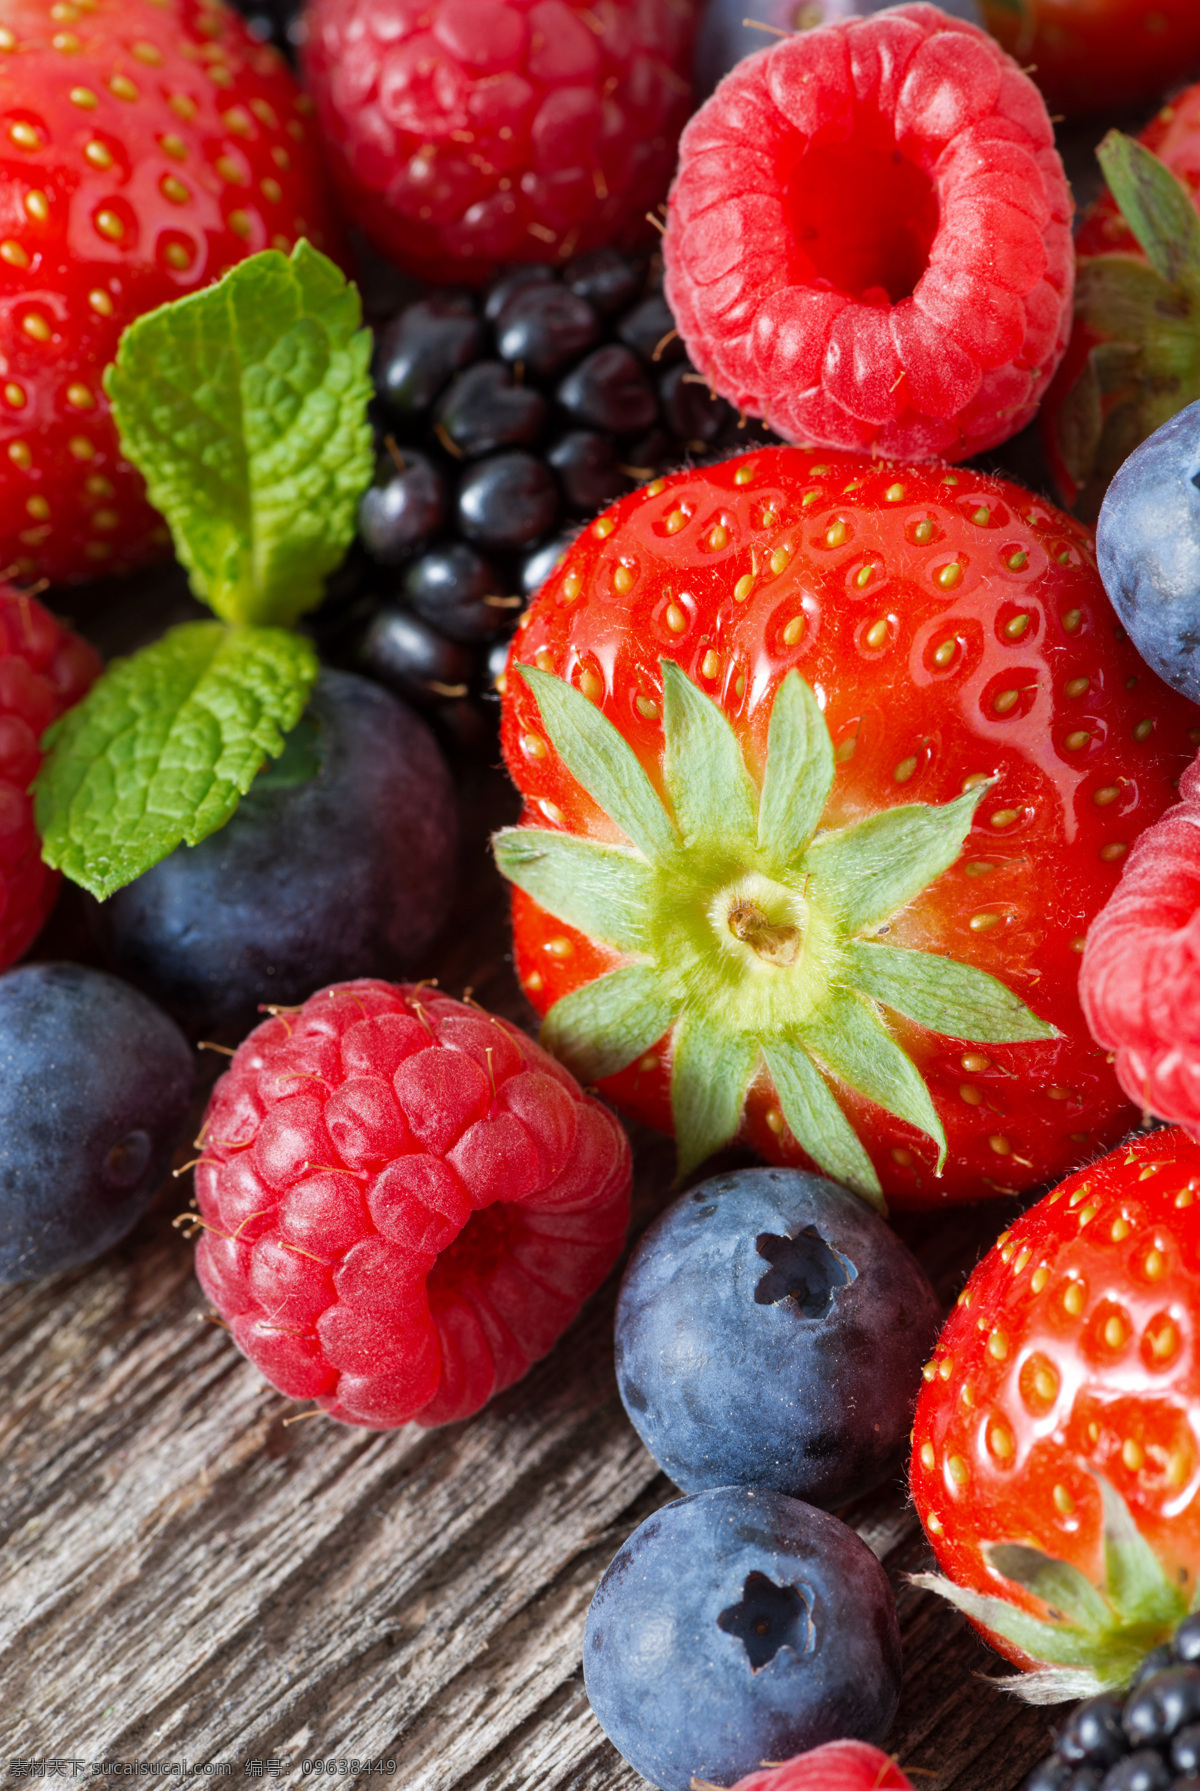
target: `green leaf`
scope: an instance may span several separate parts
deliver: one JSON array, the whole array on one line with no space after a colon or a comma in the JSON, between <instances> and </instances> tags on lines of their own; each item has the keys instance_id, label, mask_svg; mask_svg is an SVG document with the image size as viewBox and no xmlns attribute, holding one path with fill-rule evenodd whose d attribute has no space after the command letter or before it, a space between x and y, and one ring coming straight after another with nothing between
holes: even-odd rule
<instances>
[{"instance_id":1,"label":"green leaf","mask_svg":"<svg viewBox=\"0 0 1200 1791\"><path fill-rule=\"evenodd\" d=\"M1030 1546L1018 1544L1000 1544L984 1548L988 1561L1000 1574L1028 1590L1079 1628L1100 1634L1113 1626L1114 1610L1105 1598L1076 1567Z\"/></svg>"},{"instance_id":2,"label":"green leaf","mask_svg":"<svg viewBox=\"0 0 1200 1791\"><path fill-rule=\"evenodd\" d=\"M1073 1625L1050 1623L1025 1613L1002 1598L976 1593L934 1573L921 1573L908 1576L913 1585L935 1592L973 1620L1014 1645L1035 1660L1065 1666L1092 1668L1095 1648L1095 1636Z\"/></svg>"},{"instance_id":3,"label":"green leaf","mask_svg":"<svg viewBox=\"0 0 1200 1791\"><path fill-rule=\"evenodd\" d=\"M763 1055L778 1096L783 1115L796 1140L823 1172L856 1192L885 1216L887 1208L873 1164L814 1063L801 1045L783 1041L763 1044Z\"/></svg>"},{"instance_id":4,"label":"green leaf","mask_svg":"<svg viewBox=\"0 0 1200 1791\"><path fill-rule=\"evenodd\" d=\"M926 1086L914 1064L860 997L846 991L832 990L829 999L806 1032L806 1041L815 1057L836 1076L887 1111L929 1136L938 1145L938 1173L945 1159L946 1145L944 1130Z\"/></svg>"},{"instance_id":5,"label":"green leaf","mask_svg":"<svg viewBox=\"0 0 1200 1791\"><path fill-rule=\"evenodd\" d=\"M959 857L977 806L993 780L987 780L945 805L913 804L890 809L848 827L815 838L805 857L806 866L814 874L814 896L850 937L886 920L918 895Z\"/></svg>"},{"instance_id":6,"label":"green leaf","mask_svg":"<svg viewBox=\"0 0 1200 1791\"><path fill-rule=\"evenodd\" d=\"M146 314L128 327L105 379L125 454L144 475L151 500L167 519L196 593L228 622L288 624L321 599L325 576L337 566L354 535L359 498L373 475L372 433L368 422L370 333L362 329L359 296L333 263L301 239L289 257L270 249L239 263L216 284Z\"/></svg>"},{"instance_id":7,"label":"green leaf","mask_svg":"<svg viewBox=\"0 0 1200 1791\"><path fill-rule=\"evenodd\" d=\"M1147 343L1164 321L1179 323L1182 296L1153 267L1130 255L1100 256L1083 264L1078 275L1075 296L1075 317L1104 340L1133 347Z\"/></svg>"},{"instance_id":8,"label":"green leaf","mask_svg":"<svg viewBox=\"0 0 1200 1791\"><path fill-rule=\"evenodd\" d=\"M319 667L310 641L288 630L260 628L230 629L214 621L181 625L131 659L114 661L86 697L55 724L46 737L50 749L36 781L36 814L45 860L102 899L151 868L183 841L193 846L226 822L266 759L281 754L286 733L298 723Z\"/></svg>"},{"instance_id":9,"label":"green leaf","mask_svg":"<svg viewBox=\"0 0 1200 1791\"><path fill-rule=\"evenodd\" d=\"M541 1043L586 1085L622 1070L665 1035L674 1017L674 1006L664 993L656 971L650 966L635 965L616 970L576 989L551 1007L541 1030Z\"/></svg>"},{"instance_id":10,"label":"green leaf","mask_svg":"<svg viewBox=\"0 0 1200 1791\"><path fill-rule=\"evenodd\" d=\"M620 732L578 690L561 678L532 666L518 665L514 668L532 691L549 738L573 776L596 803L651 861L670 857L679 848L679 838L645 770Z\"/></svg>"},{"instance_id":11,"label":"green leaf","mask_svg":"<svg viewBox=\"0 0 1200 1791\"><path fill-rule=\"evenodd\" d=\"M688 1011L678 1024L674 1033L671 1090L672 1111L678 1146L678 1178L682 1178L730 1140L738 1131L747 1091L760 1056L759 1041L728 1031L704 1014Z\"/></svg>"},{"instance_id":12,"label":"green leaf","mask_svg":"<svg viewBox=\"0 0 1200 1791\"><path fill-rule=\"evenodd\" d=\"M1178 1622L1186 1612L1186 1601L1182 1589L1172 1584L1151 1545L1142 1534L1121 1494L1103 1477L1096 1474L1103 1504L1106 1589L1110 1600L1126 1624L1167 1621Z\"/></svg>"},{"instance_id":13,"label":"green leaf","mask_svg":"<svg viewBox=\"0 0 1200 1791\"><path fill-rule=\"evenodd\" d=\"M663 683L664 782L686 845L714 837L731 846L747 846L757 838L756 792L748 774L733 730L719 707L692 683L673 661L660 660Z\"/></svg>"},{"instance_id":14,"label":"green leaf","mask_svg":"<svg viewBox=\"0 0 1200 1791\"><path fill-rule=\"evenodd\" d=\"M776 693L769 722L767 759L758 820L758 843L778 873L790 868L816 829L827 802L836 769L832 743L815 695L796 671L789 672Z\"/></svg>"},{"instance_id":15,"label":"green leaf","mask_svg":"<svg viewBox=\"0 0 1200 1791\"><path fill-rule=\"evenodd\" d=\"M854 986L921 1025L948 1037L973 1042L999 1043L1022 1042L1059 1036L1054 1028L1040 1019L999 980L972 966L930 953L856 940L848 949L849 977Z\"/></svg>"},{"instance_id":16,"label":"green leaf","mask_svg":"<svg viewBox=\"0 0 1200 1791\"><path fill-rule=\"evenodd\" d=\"M1157 272L1172 285L1187 281L1200 281L1200 223L1188 192L1175 175L1140 142L1114 129L1108 133L1096 151L1109 189L1140 246Z\"/></svg>"},{"instance_id":17,"label":"green leaf","mask_svg":"<svg viewBox=\"0 0 1200 1791\"><path fill-rule=\"evenodd\" d=\"M566 924L621 951L636 953L644 948L643 925L650 904L653 873L644 859L627 848L604 844L564 832L518 826L498 832L491 842L500 872L533 898L537 903Z\"/></svg>"}]
</instances>

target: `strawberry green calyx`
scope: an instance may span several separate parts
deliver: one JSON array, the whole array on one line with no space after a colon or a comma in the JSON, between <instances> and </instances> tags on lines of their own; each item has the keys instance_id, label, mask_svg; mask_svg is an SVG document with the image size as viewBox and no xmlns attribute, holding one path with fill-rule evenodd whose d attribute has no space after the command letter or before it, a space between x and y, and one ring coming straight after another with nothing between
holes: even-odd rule
<instances>
[{"instance_id":1,"label":"strawberry green calyx","mask_svg":"<svg viewBox=\"0 0 1200 1791\"><path fill-rule=\"evenodd\" d=\"M102 900L185 843L195 844L226 822L262 766L280 753L303 711L319 669L315 649L290 627L322 597L325 576L338 566L355 532L358 501L372 473L370 345L357 292L333 263L301 239L290 255L268 250L237 264L221 281L138 318L125 332L105 380L125 455L143 473L151 499L165 517L195 593L221 620L188 625L108 670L52 736L36 783L36 811L45 859Z\"/></svg>"},{"instance_id":2,"label":"strawberry green calyx","mask_svg":"<svg viewBox=\"0 0 1200 1791\"><path fill-rule=\"evenodd\" d=\"M1022 1544L993 1544L984 1551L995 1572L1040 1600L1047 1608L1046 1618L1035 1616L997 1595L985 1595L958 1585L939 1573L909 1575L911 1583L945 1598L968 1617L1036 1662L1035 1669L998 1682L1030 1703L1054 1703L1124 1686L1149 1651L1167 1640L1195 1604L1165 1570L1117 1490L1097 1474L1103 1505L1103 1582L1098 1588L1073 1565Z\"/></svg>"},{"instance_id":3,"label":"strawberry green calyx","mask_svg":"<svg viewBox=\"0 0 1200 1791\"><path fill-rule=\"evenodd\" d=\"M1057 1034L998 980L966 963L881 942L889 920L958 859L986 780L945 805L905 804L836 830L820 828L836 769L832 744L817 698L795 671L779 686L769 720L766 766L760 787L750 773L728 719L671 660L662 660L665 807L642 764L616 728L572 684L530 666L516 666L538 704L544 728L567 768L630 843L607 844L539 826L504 829L493 842L501 871L544 909L629 961L557 1001L546 1017L542 1040L585 1082L612 1076L671 1033L671 1100L682 1175L736 1135L752 1081L765 1071L774 1084L784 1118L801 1147L822 1170L882 1208L879 1177L838 1099L839 1086L855 1091L931 1138L944 1161L946 1137L927 1085L889 1027L888 1013L973 1044L1049 1039Z\"/></svg>"},{"instance_id":4,"label":"strawberry green calyx","mask_svg":"<svg viewBox=\"0 0 1200 1791\"><path fill-rule=\"evenodd\" d=\"M1093 517L1108 483L1127 456L1163 423L1200 396L1200 223L1190 194L1173 172L1139 141L1111 130L1096 151L1109 189L1146 259L1127 254L1101 254L1082 260L1076 283L1075 318L1095 341L1074 384L1063 399L1056 422L1057 444L1068 473L1085 494L1082 507Z\"/></svg>"}]
</instances>

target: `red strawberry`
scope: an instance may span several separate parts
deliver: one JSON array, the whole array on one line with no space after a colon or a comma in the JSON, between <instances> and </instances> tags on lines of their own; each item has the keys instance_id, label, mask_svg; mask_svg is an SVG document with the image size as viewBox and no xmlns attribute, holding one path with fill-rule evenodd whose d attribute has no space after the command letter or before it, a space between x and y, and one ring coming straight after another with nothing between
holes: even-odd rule
<instances>
[{"instance_id":1,"label":"red strawberry","mask_svg":"<svg viewBox=\"0 0 1200 1791\"><path fill-rule=\"evenodd\" d=\"M101 381L125 325L144 312L212 281L247 254L271 245L288 248L304 233L319 245L327 225L305 100L278 54L250 37L237 15L216 0L86 0L7 0L0 29L0 492L0 569L62 581L92 576L168 554L170 537L145 498L142 479L121 456Z\"/></svg>"},{"instance_id":2,"label":"red strawberry","mask_svg":"<svg viewBox=\"0 0 1200 1791\"><path fill-rule=\"evenodd\" d=\"M252 1031L215 1088L206 1118L195 1189L205 1234L196 1253L200 1281L241 1348L274 1385L348 1423L386 1429L410 1420L433 1426L469 1416L548 1351L620 1255L628 1220L631 1154L620 1124L533 1043L505 1021L417 986L362 979L321 989L297 1010L284 1010Z\"/></svg>"},{"instance_id":3,"label":"red strawberry","mask_svg":"<svg viewBox=\"0 0 1200 1791\"><path fill-rule=\"evenodd\" d=\"M690 45L694 0L310 0L305 64L339 185L351 215L388 257L427 280L481 282L502 263L559 260L613 242L638 242L651 234L644 213L664 197L672 173L676 142L690 108Z\"/></svg>"},{"instance_id":4,"label":"red strawberry","mask_svg":"<svg viewBox=\"0 0 1200 1791\"><path fill-rule=\"evenodd\" d=\"M1200 1147L1175 1128L1141 1138L1073 1176L1013 1224L973 1274L944 1328L916 1409L911 1477L914 1500L947 1581L924 1579L957 1603L1007 1658L1038 1673L1026 1693L1050 1701L1125 1683L1140 1658L1168 1635L1190 1608L1200 1582L1200 1441L1192 1424L1200 1387Z\"/></svg>"},{"instance_id":5,"label":"red strawberry","mask_svg":"<svg viewBox=\"0 0 1200 1791\"><path fill-rule=\"evenodd\" d=\"M666 293L689 354L719 393L790 439L895 456L963 458L1004 440L1030 421L1067 342L1072 289L1071 202L1045 107L1032 83L983 31L919 3L795 35L741 61L689 123L682 138L665 239Z\"/></svg>"},{"instance_id":6,"label":"red strawberry","mask_svg":"<svg viewBox=\"0 0 1200 1791\"><path fill-rule=\"evenodd\" d=\"M1173 290L1152 266L1111 193L1106 191L1086 210L1076 241L1077 267L1074 322L1066 352L1047 394L1038 420L1047 457L1062 501L1087 521L1096 519L1107 486L1124 459L1165 421L1200 396L1200 296L1185 284ZM1200 84L1184 91L1158 113L1138 139L1177 179L1200 212ZM1200 35L1200 10L1187 0L1189 13Z\"/></svg>"},{"instance_id":7,"label":"red strawberry","mask_svg":"<svg viewBox=\"0 0 1200 1791\"><path fill-rule=\"evenodd\" d=\"M83 696L103 668L95 651L30 597L0 580L0 971L15 962L31 944L53 906L61 878L43 863L29 788L42 760L38 744L47 727Z\"/></svg>"},{"instance_id":8,"label":"red strawberry","mask_svg":"<svg viewBox=\"0 0 1200 1791\"><path fill-rule=\"evenodd\" d=\"M1075 987L1084 931L1114 886L1127 845L1172 802L1196 710L1146 670L1112 616L1084 530L1013 484L979 475L773 447L709 469L653 481L586 528L524 616L505 683L503 740L508 766L525 797L524 828L498 835L498 860L513 882L517 968L555 1051L626 1110L679 1134L685 1168L737 1133L774 1161L806 1163L909 1206L1036 1186L1114 1140L1134 1117L1083 1022Z\"/></svg>"},{"instance_id":9,"label":"red strawberry","mask_svg":"<svg viewBox=\"0 0 1200 1791\"><path fill-rule=\"evenodd\" d=\"M1021 64L1033 63L1033 76L1053 111L1073 116L1123 110L1154 99L1194 67L1200 57L1200 10L1189 0L1055 0L981 0L987 27Z\"/></svg>"}]
</instances>

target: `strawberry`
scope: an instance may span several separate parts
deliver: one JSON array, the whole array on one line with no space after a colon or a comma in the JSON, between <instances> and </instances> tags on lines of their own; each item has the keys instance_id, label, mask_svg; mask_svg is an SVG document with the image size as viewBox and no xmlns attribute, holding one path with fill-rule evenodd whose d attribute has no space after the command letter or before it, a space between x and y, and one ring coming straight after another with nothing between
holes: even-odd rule
<instances>
[{"instance_id":1,"label":"strawberry","mask_svg":"<svg viewBox=\"0 0 1200 1791\"><path fill-rule=\"evenodd\" d=\"M1074 323L1066 352L1044 400L1039 422L1046 454L1060 497L1080 517L1094 522L1109 482L1126 457L1159 426L1200 395L1200 264L1188 245L1196 230L1183 214L1188 201L1200 212L1200 88L1197 84L1163 107L1135 142L1111 132L1098 153L1110 188L1087 209L1078 233ZM1200 34L1200 9L1190 10Z\"/></svg>"},{"instance_id":2,"label":"strawberry","mask_svg":"<svg viewBox=\"0 0 1200 1791\"><path fill-rule=\"evenodd\" d=\"M916 1409L911 1477L913 1498L945 1578L919 1577L962 1609L1004 1656L1033 1674L1015 1687L1042 1702L1124 1684L1142 1656L1168 1637L1193 1604L1200 1584L1200 1445L1191 1421L1200 1389L1200 1146L1173 1127L1140 1138L1071 1177L1017 1221L975 1270L944 1327Z\"/></svg>"},{"instance_id":3,"label":"strawberry","mask_svg":"<svg viewBox=\"0 0 1200 1791\"><path fill-rule=\"evenodd\" d=\"M277 52L254 41L234 12L214 0L165 0L149 7L137 0L6 0L0 31L0 415L0 566L23 578L78 579L169 554L169 536L147 501L141 478L120 454L101 379L125 325L142 313L213 281L233 263L270 244L288 249L305 232L318 244L328 229L304 98Z\"/></svg>"},{"instance_id":4,"label":"strawberry","mask_svg":"<svg viewBox=\"0 0 1200 1791\"><path fill-rule=\"evenodd\" d=\"M985 21L995 37L1023 64L1033 64L1033 76L1053 110L1071 116L1123 110L1154 99L1200 61L1200 11L1193 0L1045 0L982 0Z\"/></svg>"},{"instance_id":5,"label":"strawberry","mask_svg":"<svg viewBox=\"0 0 1200 1791\"><path fill-rule=\"evenodd\" d=\"M1173 799L1196 711L1143 667L1111 613L1086 531L1015 485L968 470L890 465L800 449L768 448L708 469L652 481L586 527L524 615L504 684L503 745L525 802L523 825L496 837L497 860L512 882L517 968L553 1051L625 1110L678 1134L683 1171L736 1135L774 1161L813 1165L869 1195L916 1206L1032 1187L1114 1141L1135 1117L1084 1024L1074 987L1084 932L1115 884L1126 847Z\"/></svg>"}]
</instances>

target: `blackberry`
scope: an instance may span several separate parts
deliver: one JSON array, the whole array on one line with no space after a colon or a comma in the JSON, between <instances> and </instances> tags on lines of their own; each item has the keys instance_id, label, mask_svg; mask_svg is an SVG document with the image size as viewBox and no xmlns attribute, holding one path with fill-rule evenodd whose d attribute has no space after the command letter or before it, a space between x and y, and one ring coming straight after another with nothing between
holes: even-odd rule
<instances>
[{"instance_id":1,"label":"blackberry","mask_svg":"<svg viewBox=\"0 0 1200 1791\"><path fill-rule=\"evenodd\" d=\"M1126 1692L1106 1692L1079 1705L1068 1718L1051 1753L1041 1761L1027 1779L1025 1791L1200 1791L1200 1612L1181 1622L1171 1643L1157 1647L1146 1657Z\"/></svg>"},{"instance_id":2,"label":"blackberry","mask_svg":"<svg viewBox=\"0 0 1200 1791\"><path fill-rule=\"evenodd\" d=\"M560 269L532 263L504 272L479 294L450 287L423 293L376 323L375 381L378 460L376 480L362 501L354 597L328 601L315 626L327 652L418 704L450 743L491 736L477 724L520 610L585 522L636 485L695 460L745 449L771 437L745 427L688 362L659 286L660 268L607 249L580 256Z\"/></svg>"}]
</instances>

